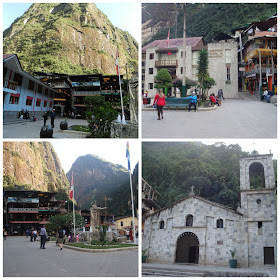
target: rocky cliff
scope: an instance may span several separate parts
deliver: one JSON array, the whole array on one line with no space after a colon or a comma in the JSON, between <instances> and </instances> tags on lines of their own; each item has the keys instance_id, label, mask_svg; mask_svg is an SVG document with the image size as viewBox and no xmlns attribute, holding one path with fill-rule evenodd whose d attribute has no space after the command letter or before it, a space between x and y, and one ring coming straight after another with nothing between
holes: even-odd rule
<instances>
[{"instance_id":1,"label":"rocky cliff","mask_svg":"<svg viewBox=\"0 0 280 280\"><path fill-rule=\"evenodd\" d=\"M107 202L108 211L117 215L123 215L129 212L129 208L130 192L129 173L123 166L114 164L106 161L94 155L86 155L78 158L73 164L70 170L66 175L69 181L71 181L73 171L73 175L75 190L75 200L77 201L77 205L82 209L89 209L95 200L98 206L104 207L105 204L104 199L105 195L108 199ZM135 183L133 188L136 188Z\"/></svg>"},{"instance_id":2,"label":"rocky cliff","mask_svg":"<svg viewBox=\"0 0 280 280\"><path fill-rule=\"evenodd\" d=\"M9 189L24 189L37 190L51 192L67 193L69 187L69 183L63 170L59 160L52 146L49 142L3 142L3 187Z\"/></svg>"},{"instance_id":3,"label":"rocky cliff","mask_svg":"<svg viewBox=\"0 0 280 280\"><path fill-rule=\"evenodd\" d=\"M138 45L136 41L129 33L114 27L105 15L92 3L35 3L20 18L16 19L10 27L4 31L3 38L4 36L3 49L4 53L17 53L24 70L30 73L37 72L50 72L70 74L78 74L99 73L116 74L115 66L116 48L116 43L118 46L121 66L127 64L134 66L127 71L137 71L138 65ZM122 74L125 73L125 69L121 69Z\"/></svg>"}]
</instances>

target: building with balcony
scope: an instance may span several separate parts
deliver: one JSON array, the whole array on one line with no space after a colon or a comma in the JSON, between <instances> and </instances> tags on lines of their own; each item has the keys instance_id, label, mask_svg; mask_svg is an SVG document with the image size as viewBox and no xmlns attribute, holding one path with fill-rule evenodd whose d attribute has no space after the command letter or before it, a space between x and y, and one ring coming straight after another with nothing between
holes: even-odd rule
<instances>
[{"instance_id":1,"label":"building with balcony","mask_svg":"<svg viewBox=\"0 0 280 280\"><path fill-rule=\"evenodd\" d=\"M238 51L239 71L239 88L247 90L252 94L254 94L261 99L262 92L266 89L272 91L274 94L277 93L277 13L266 21L253 22L239 33L236 39L239 47Z\"/></svg>"},{"instance_id":2,"label":"building with balcony","mask_svg":"<svg viewBox=\"0 0 280 280\"><path fill-rule=\"evenodd\" d=\"M18 118L19 111L25 110L29 111L30 115L41 116L43 115L43 112L48 111L53 109L54 103L54 97L58 92L47 85L33 76L24 71L21 66L20 62L16 54L3 54L3 104L4 118L9 117Z\"/></svg>"},{"instance_id":3,"label":"building with balcony","mask_svg":"<svg viewBox=\"0 0 280 280\"><path fill-rule=\"evenodd\" d=\"M39 229L43 224L47 224L51 216L59 214L66 213L66 210L63 206L66 202L56 199L56 193L35 191L27 190L4 190L4 226L9 229L12 233L19 234L25 234L26 229L34 228Z\"/></svg>"},{"instance_id":4,"label":"building with balcony","mask_svg":"<svg viewBox=\"0 0 280 280\"><path fill-rule=\"evenodd\" d=\"M209 69L210 77L216 81L216 85L210 90L217 94L219 89L223 89L224 97L233 98L237 96L238 89L237 82L237 44L233 39L216 41L207 45L205 43L203 37L190 37L185 39L186 44L185 55L186 61L185 65L186 69L185 73L187 78L197 81L197 70L199 51L203 49L208 49L209 55ZM172 78L172 81L183 78L183 67L184 63L183 58L183 38L179 38L175 39L170 39L168 45L166 40L156 40L147 45L142 48L142 92L148 91L148 97L154 97L157 91L155 87L157 82L155 77L160 69L164 68L168 70ZM170 87L168 95L175 95L174 89Z\"/></svg>"}]
</instances>

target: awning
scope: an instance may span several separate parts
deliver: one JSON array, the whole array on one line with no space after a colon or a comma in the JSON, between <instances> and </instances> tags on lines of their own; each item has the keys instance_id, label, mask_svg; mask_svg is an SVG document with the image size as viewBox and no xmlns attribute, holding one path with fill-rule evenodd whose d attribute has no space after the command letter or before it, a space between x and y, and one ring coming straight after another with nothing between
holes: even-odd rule
<instances>
[{"instance_id":1,"label":"awning","mask_svg":"<svg viewBox=\"0 0 280 280\"><path fill-rule=\"evenodd\" d=\"M14 94L12 92L10 96L15 97L20 97L20 94Z\"/></svg>"},{"instance_id":2,"label":"awning","mask_svg":"<svg viewBox=\"0 0 280 280\"><path fill-rule=\"evenodd\" d=\"M52 100L57 101L66 101L66 99L59 98L55 98Z\"/></svg>"},{"instance_id":3,"label":"awning","mask_svg":"<svg viewBox=\"0 0 280 280\"><path fill-rule=\"evenodd\" d=\"M29 100L33 100L33 97L29 96L27 96L28 101Z\"/></svg>"},{"instance_id":4,"label":"awning","mask_svg":"<svg viewBox=\"0 0 280 280\"><path fill-rule=\"evenodd\" d=\"M37 102L40 101L41 103L41 99L37 98Z\"/></svg>"}]
</instances>

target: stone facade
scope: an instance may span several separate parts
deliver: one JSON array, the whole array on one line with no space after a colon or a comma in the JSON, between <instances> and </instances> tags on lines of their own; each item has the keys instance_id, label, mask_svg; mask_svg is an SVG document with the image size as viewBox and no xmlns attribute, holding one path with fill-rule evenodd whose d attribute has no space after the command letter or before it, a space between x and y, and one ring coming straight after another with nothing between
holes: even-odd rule
<instances>
[{"instance_id":1,"label":"stone facade","mask_svg":"<svg viewBox=\"0 0 280 280\"><path fill-rule=\"evenodd\" d=\"M205 265L228 265L229 258L231 260L230 250L236 250L236 258L238 262L238 267L261 267L265 264L276 264L276 227L277 223L276 214L276 210L275 191L274 184L270 185L266 184L264 189L241 189L241 207L235 210L194 195L192 193L187 197L146 217L145 219L143 241L143 249L147 249L148 257L148 262L167 263L195 263ZM245 158L240 159L240 164L242 171L251 161L253 157L257 163L262 157L262 161L267 163L267 169L264 164L264 173L271 175L270 166L272 166L272 155L264 155ZM241 172L240 177L242 177L240 181L244 180L244 172Z\"/></svg>"}]
</instances>

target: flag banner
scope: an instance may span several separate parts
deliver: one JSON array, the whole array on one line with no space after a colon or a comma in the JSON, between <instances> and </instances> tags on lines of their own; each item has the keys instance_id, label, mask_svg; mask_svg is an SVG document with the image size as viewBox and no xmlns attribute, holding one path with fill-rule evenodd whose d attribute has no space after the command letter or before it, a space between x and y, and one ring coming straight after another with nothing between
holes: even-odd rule
<instances>
[{"instance_id":1,"label":"flag banner","mask_svg":"<svg viewBox=\"0 0 280 280\"><path fill-rule=\"evenodd\" d=\"M170 29L168 31L167 42L168 48L169 46L169 39L170 33Z\"/></svg>"},{"instance_id":2,"label":"flag banner","mask_svg":"<svg viewBox=\"0 0 280 280\"><path fill-rule=\"evenodd\" d=\"M70 190L69 197L72 201L73 199L73 195L74 187L73 174L72 172L72 177Z\"/></svg>"},{"instance_id":3,"label":"flag banner","mask_svg":"<svg viewBox=\"0 0 280 280\"><path fill-rule=\"evenodd\" d=\"M119 57L118 48L117 46L116 55L116 70L118 76L119 74Z\"/></svg>"},{"instance_id":4,"label":"flag banner","mask_svg":"<svg viewBox=\"0 0 280 280\"><path fill-rule=\"evenodd\" d=\"M130 171L130 157L129 146L129 142L127 142L126 156L128 160L128 168Z\"/></svg>"}]
</instances>

